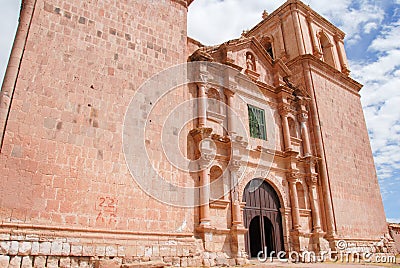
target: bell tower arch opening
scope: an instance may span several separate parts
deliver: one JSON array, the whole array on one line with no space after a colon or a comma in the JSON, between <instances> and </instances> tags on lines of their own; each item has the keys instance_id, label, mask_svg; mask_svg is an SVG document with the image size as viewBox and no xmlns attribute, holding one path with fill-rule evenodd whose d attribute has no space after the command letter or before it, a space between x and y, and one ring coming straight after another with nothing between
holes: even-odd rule
<instances>
[{"instance_id":1,"label":"bell tower arch opening","mask_svg":"<svg viewBox=\"0 0 400 268\"><path fill-rule=\"evenodd\" d=\"M333 49L334 45L331 42L328 37L324 32L320 32L319 34L319 38L321 49L323 56L323 61L330 65L330 66L335 67L334 57L333 53Z\"/></svg>"}]
</instances>

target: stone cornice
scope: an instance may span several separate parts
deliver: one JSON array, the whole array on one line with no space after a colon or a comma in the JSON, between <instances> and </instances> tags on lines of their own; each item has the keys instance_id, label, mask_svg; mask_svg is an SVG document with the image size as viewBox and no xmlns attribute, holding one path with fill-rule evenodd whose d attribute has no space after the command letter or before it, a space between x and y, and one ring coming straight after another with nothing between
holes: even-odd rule
<instances>
[{"instance_id":1,"label":"stone cornice","mask_svg":"<svg viewBox=\"0 0 400 268\"><path fill-rule=\"evenodd\" d=\"M97 229L99 228L84 228L65 226L60 226L40 224L12 223L13 222L8 223L4 222L0 224L0 234L5 233L10 233L10 230L16 230L21 235L30 235L37 234L41 236L53 236L56 234L61 237L73 237L88 238L111 239L132 239L135 237L140 236L147 237L151 239L150 237L155 237L155 239L159 239L159 236L163 236L183 238L187 238L191 239L193 237L193 233L181 233L159 232L147 232L127 230Z\"/></svg>"},{"instance_id":2,"label":"stone cornice","mask_svg":"<svg viewBox=\"0 0 400 268\"><path fill-rule=\"evenodd\" d=\"M249 37L251 38L242 38L238 39L230 40L220 45L216 46L206 47L205 50L206 52L211 54L221 49L222 48L226 49L227 51L232 50L235 48L235 50L246 49L250 49L261 59L265 62L272 66L274 65L274 61L272 59L266 52L263 47L257 39L253 37Z\"/></svg>"},{"instance_id":3,"label":"stone cornice","mask_svg":"<svg viewBox=\"0 0 400 268\"><path fill-rule=\"evenodd\" d=\"M172 0L170 1L175 2L185 7L187 7L195 0Z\"/></svg>"},{"instance_id":4,"label":"stone cornice","mask_svg":"<svg viewBox=\"0 0 400 268\"><path fill-rule=\"evenodd\" d=\"M199 41L193 38L188 36L187 38L187 42L190 43L191 43L199 47L200 48L205 46Z\"/></svg>"},{"instance_id":5,"label":"stone cornice","mask_svg":"<svg viewBox=\"0 0 400 268\"><path fill-rule=\"evenodd\" d=\"M214 54L220 55L221 53L224 54L225 59L220 60L220 63L229 65L233 68L237 69L238 71L242 71L243 67L237 65L233 60L231 61L229 60L227 55L228 51L248 50L251 49L257 57L258 60L270 66L274 77L273 85L274 87L278 86L283 83L281 78L286 77L292 75L291 71L285 64L281 59L273 60L267 53L260 43L254 36L250 38L243 38L231 40L224 43L220 45L215 46L205 47L199 49L188 58L191 60L195 59L195 57L199 57L200 53L202 53L205 55L209 55L208 58L212 58ZM255 82L260 82L258 79L259 73L254 71L254 75L252 75L253 71L249 70L246 70L245 73L249 78Z\"/></svg>"},{"instance_id":6,"label":"stone cornice","mask_svg":"<svg viewBox=\"0 0 400 268\"><path fill-rule=\"evenodd\" d=\"M302 55L297 57L286 63L287 66L292 70L297 66L303 69L302 63L308 63L312 71L321 75L325 78L332 82L337 84L346 90L358 96L360 96L359 92L363 85L359 83L345 74L339 71L328 64L318 59L314 56L310 54L305 54L307 55Z\"/></svg>"}]
</instances>

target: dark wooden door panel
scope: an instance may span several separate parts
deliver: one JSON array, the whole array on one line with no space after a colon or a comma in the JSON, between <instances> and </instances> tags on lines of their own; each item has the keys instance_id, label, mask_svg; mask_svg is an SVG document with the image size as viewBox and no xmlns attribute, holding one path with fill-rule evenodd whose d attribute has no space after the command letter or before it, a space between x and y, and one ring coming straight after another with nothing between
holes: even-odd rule
<instances>
[{"instance_id":1,"label":"dark wooden door panel","mask_svg":"<svg viewBox=\"0 0 400 268\"><path fill-rule=\"evenodd\" d=\"M264 181L259 179L254 179L248 183L243 194L243 200L246 204L244 210L244 221L245 227L249 229L249 231L246 236L246 250L250 257L256 257L258 252L267 248L267 255L272 251L278 252L283 250L283 235L282 220L280 210L280 203L279 198L273 187Z\"/></svg>"}]
</instances>

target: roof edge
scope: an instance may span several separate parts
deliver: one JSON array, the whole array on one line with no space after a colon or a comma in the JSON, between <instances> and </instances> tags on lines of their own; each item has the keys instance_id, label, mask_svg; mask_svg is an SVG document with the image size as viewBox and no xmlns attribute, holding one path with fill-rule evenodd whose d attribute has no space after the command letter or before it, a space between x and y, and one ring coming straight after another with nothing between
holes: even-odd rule
<instances>
[{"instance_id":1,"label":"roof edge","mask_svg":"<svg viewBox=\"0 0 400 268\"><path fill-rule=\"evenodd\" d=\"M336 32L344 38L345 34L344 32L317 12L299 0L287 0L285 3L275 10L251 29L245 33L246 38L247 37L251 36L252 33L262 26L262 25L271 20L275 17L280 15L280 13L284 11L287 7L293 4L297 4L299 5L308 12L312 15L317 18L321 21L326 24L330 27Z\"/></svg>"}]
</instances>

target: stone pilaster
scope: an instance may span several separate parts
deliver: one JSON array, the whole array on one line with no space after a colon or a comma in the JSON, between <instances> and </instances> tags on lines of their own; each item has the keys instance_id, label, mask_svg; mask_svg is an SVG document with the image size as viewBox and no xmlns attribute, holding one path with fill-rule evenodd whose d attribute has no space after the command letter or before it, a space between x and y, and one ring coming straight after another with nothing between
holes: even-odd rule
<instances>
[{"instance_id":1,"label":"stone pilaster","mask_svg":"<svg viewBox=\"0 0 400 268\"><path fill-rule=\"evenodd\" d=\"M321 226L320 213L318 204L317 189L317 181L318 175L314 173L307 175L307 183L309 191L310 204L312 213L313 231L313 233L317 233L321 231Z\"/></svg>"},{"instance_id":2,"label":"stone pilaster","mask_svg":"<svg viewBox=\"0 0 400 268\"><path fill-rule=\"evenodd\" d=\"M322 56L322 53L319 48L318 42L317 41L316 36L312 27L312 23L313 21L311 15L312 14L307 14L306 21L307 21L307 25L309 30L309 34L311 39L312 45L313 55L317 57L319 60Z\"/></svg>"},{"instance_id":3,"label":"stone pilaster","mask_svg":"<svg viewBox=\"0 0 400 268\"><path fill-rule=\"evenodd\" d=\"M318 116L315 93L312 84L311 72L309 64L304 63L303 65L305 76L305 82L307 90L311 93L310 111L313 122L314 129L313 129L316 148L317 154L319 158L318 161L318 172L320 176L321 182L322 194L322 198L324 202L324 208L326 220L326 237L329 241L333 241L336 234L336 229L334 217L333 207L332 200L330 192L330 186L325 158L325 153L322 140L322 136L320 123L318 119Z\"/></svg>"},{"instance_id":4,"label":"stone pilaster","mask_svg":"<svg viewBox=\"0 0 400 268\"><path fill-rule=\"evenodd\" d=\"M309 134L307 122L308 120L308 115L307 111L303 111L303 109L298 116L298 119L300 123L301 129L301 136L303 143L303 148L304 156L307 157L311 156L311 148Z\"/></svg>"},{"instance_id":5,"label":"stone pilaster","mask_svg":"<svg viewBox=\"0 0 400 268\"><path fill-rule=\"evenodd\" d=\"M350 71L347 65L347 60L345 59L345 55L343 39L339 34L334 35L334 39L336 47L341 68L342 73L346 74L344 75L349 75L350 73Z\"/></svg>"},{"instance_id":6,"label":"stone pilaster","mask_svg":"<svg viewBox=\"0 0 400 268\"><path fill-rule=\"evenodd\" d=\"M240 167L240 161L236 160L231 160L230 166L229 167L231 178L231 185L232 189L231 191L232 219L232 225L235 226L243 226L243 223L241 213L241 203L239 199L239 193L237 187L238 182L237 181L237 173Z\"/></svg>"},{"instance_id":7,"label":"stone pilaster","mask_svg":"<svg viewBox=\"0 0 400 268\"><path fill-rule=\"evenodd\" d=\"M33 16L33 14L36 5L36 1L32 0L24 0L21 9L19 20L18 28L6 71L4 77L0 93L0 152L2 148L3 140L5 134L8 117L11 107L12 100L17 80L20 70L22 59L24 53L28 35Z\"/></svg>"},{"instance_id":8,"label":"stone pilaster","mask_svg":"<svg viewBox=\"0 0 400 268\"><path fill-rule=\"evenodd\" d=\"M227 98L227 121L228 125L227 127L229 135L230 135L232 136L236 134L235 129L235 116L233 112L234 109L233 104L234 92L230 90L225 90L225 94Z\"/></svg>"},{"instance_id":9,"label":"stone pilaster","mask_svg":"<svg viewBox=\"0 0 400 268\"><path fill-rule=\"evenodd\" d=\"M298 181L298 172L296 171L290 171L292 172L288 173L288 179L287 177L289 187L291 204L292 218L292 229L296 231L297 231L301 228L300 221L300 217L299 206L298 195L297 191L296 184Z\"/></svg>"},{"instance_id":10,"label":"stone pilaster","mask_svg":"<svg viewBox=\"0 0 400 268\"><path fill-rule=\"evenodd\" d=\"M212 155L204 154L202 154L202 157L200 167L200 221L200 225L210 225L210 209L209 205L210 199L210 174L209 176L210 171L208 167L209 164L213 157Z\"/></svg>"},{"instance_id":11,"label":"stone pilaster","mask_svg":"<svg viewBox=\"0 0 400 268\"><path fill-rule=\"evenodd\" d=\"M307 174L307 181L309 192L310 203L312 215L312 222L313 226L312 235L310 241L310 250L311 250L317 253L321 251L321 245L327 242L322 238L325 234L321 228L321 219L319 207L318 202L318 198L317 183L318 177L317 173Z\"/></svg>"},{"instance_id":12,"label":"stone pilaster","mask_svg":"<svg viewBox=\"0 0 400 268\"><path fill-rule=\"evenodd\" d=\"M290 111L288 105L284 105L280 105L279 110L279 114L281 115L284 140L285 147L285 151L291 151L292 149L291 141L290 132L288 121L288 115Z\"/></svg>"},{"instance_id":13,"label":"stone pilaster","mask_svg":"<svg viewBox=\"0 0 400 268\"><path fill-rule=\"evenodd\" d=\"M286 51L285 44L283 29L283 23L281 18L280 18L276 20L277 30L279 48L279 52L278 57L284 61L286 61L288 58Z\"/></svg>"},{"instance_id":14,"label":"stone pilaster","mask_svg":"<svg viewBox=\"0 0 400 268\"><path fill-rule=\"evenodd\" d=\"M197 98L198 106L198 126L199 128L204 127L206 126L207 118L207 95L206 97L207 85L204 83L200 83L196 86L198 86L198 100Z\"/></svg>"},{"instance_id":15,"label":"stone pilaster","mask_svg":"<svg viewBox=\"0 0 400 268\"><path fill-rule=\"evenodd\" d=\"M287 178L289 188L289 192L291 204L292 227L291 231L290 232L290 238L291 242L292 250L299 252L300 252L300 231L301 227L300 220L300 216L298 196L296 185L298 181L298 171L296 170L292 170L292 171L288 173Z\"/></svg>"},{"instance_id":16,"label":"stone pilaster","mask_svg":"<svg viewBox=\"0 0 400 268\"><path fill-rule=\"evenodd\" d=\"M297 44L299 51L299 55L303 55L305 54L305 50L302 37L302 33L299 20L299 14L295 6L294 5L291 7L291 11L292 19L293 21L296 34L296 38Z\"/></svg>"}]
</instances>

